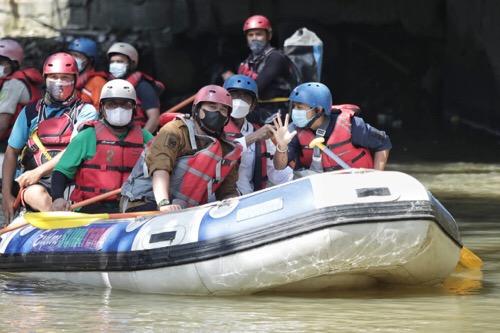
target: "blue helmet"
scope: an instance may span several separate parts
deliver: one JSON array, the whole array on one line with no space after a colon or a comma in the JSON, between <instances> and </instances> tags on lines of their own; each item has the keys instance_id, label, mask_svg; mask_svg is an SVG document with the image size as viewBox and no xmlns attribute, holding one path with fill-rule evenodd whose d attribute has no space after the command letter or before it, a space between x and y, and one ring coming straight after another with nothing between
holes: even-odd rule
<instances>
[{"instance_id":1,"label":"blue helmet","mask_svg":"<svg viewBox=\"0 0 500 333\"><path fill-rule=\"evenodd\" d=\"M98 55L98 50L96 42L91 39L84 37L74 39L68 46L68 51L73 51L81 53L90 58L92 62L96 62L95 61Z\"/></svg>"},{"instance_id":2,"label":"blue helmet","mask_svg":"<svg viewBox=\"0 0 500 333\"><path fill-rule=\"evenodd\" d=\"M324 111L326 115L330 115L331 111L332 103L332 95L328 87L322 83L316 82L307 82L300 85L294 88L289 97L290 102L295 102L302 103L308 105L313 108L321 107Z\"/></svg>"},{"instance_id":3,"label":"blue helmet","mask_svg":"<svg viewBox=\"0 0 500 333\"><path fill-rule=\"evenodd\" d=\"M239 75L233 75L227 79L224 83L223 87L228 91L235 90L243 90L247 91L252 94L256 98L258 98L258 88L256 82L251 78L247 76L237 74Z\"/></svg>"}]
</instances>

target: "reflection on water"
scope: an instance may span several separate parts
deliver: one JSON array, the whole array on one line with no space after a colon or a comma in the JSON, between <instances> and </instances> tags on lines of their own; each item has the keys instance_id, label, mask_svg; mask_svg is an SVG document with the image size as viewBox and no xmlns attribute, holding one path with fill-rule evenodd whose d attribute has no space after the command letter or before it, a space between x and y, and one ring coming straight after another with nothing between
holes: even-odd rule
<instances>
[{"instance_id":1,"label":"reflection on water","mask_svg":"<svg viewBox=\"0 0 500 333\"><path fill-rule=\"evenodd\" d=\"M241 297L179 297L139 294L74 286L52 281L39 282L0 274L0 332L23 332L86 331L97 332L218 331L244 332L248 331L271 332L297 331L386 332L436 332L446 330L469 332L497 331L500 324L498 313L500 302L500 187L500 167L492 165L462 164L392 165L392 168L412 174L426 185L455 216L461 229L464 243L484 260L483 271L458 270L441 286L404 288L393 285L358 291L340 291L302 295L277 295L269 294Z\"/></svg>"}]
</instances>

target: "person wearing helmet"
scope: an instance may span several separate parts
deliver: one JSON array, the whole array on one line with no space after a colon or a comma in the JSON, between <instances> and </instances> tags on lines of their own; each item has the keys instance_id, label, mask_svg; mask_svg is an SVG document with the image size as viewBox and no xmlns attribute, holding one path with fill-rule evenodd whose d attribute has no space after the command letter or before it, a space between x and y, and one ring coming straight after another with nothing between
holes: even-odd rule
<instances>
[{"instance_id":1,"label":"person wearing helmet","mask_svg":"<svg viewBox=\"0 0 500 333\"><path fill-rule=\"evenodd\" d=\"M262 127L247 121L246 117L253 112L257 103L258 93L256 82L250 77L243 75L233 75L225 81L224 87L231 94L233 107L230 119L224 129L226 137L236 139L243 147L243 152L240 165L238 171L238 178L237 185L238 189L241 194L247 194L265 188L268 180L273 185L279 184L289 181L293 178L293 172L291 168L287 167L282 170L277 170L274 165L273 161L273 157L277 148L271 139L262 139L257 142L247 145L248 138L259 130L268 130L269 124Z\"/></svg>"},{"instance_id":2,"label":"person wearing helmet","mask_svg":"<svg viewBox=\"0 0 500 333\"><path fill-rule=\"evenodd\" d=\"M8 138L11 129L20 111L25 105L38 99L42 96L40 86L43 81L41 74L36 68L20 68L24 57L24 52L22 46L16 41L9 39L1 39L0 42L0 141Z\"/></svg>"},{"instance_id":3,"label":"person wearing helmet","mask_svg":"<svg viewBox=\"0 0 500 333\"><path fill-rule=\"evenodd\" d=\"M107 80L107 74L104 72L99 72L95 70L95 66L98 56L98 47L96 42L89 38L84 37L80 37L74 39L68 46L67 51L74 57L77 64L79 74L77 79L76 88L80 95L80 97L84 102L93 104L96 109L99 109L100 97L100 93Z\"/></svg>"},{"instance_id":4,"label":"person wearing helmet","mask_svg":"<svg viewBox=\"0 0 500 333\"><path fill-rule=\"evenodd\" d=\"M288 150L287 163L296 170L303 168L318 172L342 169L338 163L316 148L311 150L307 145L316 137L323 137L328 148L345 162L349 166L355 168L371 168L384 171L392 145L388 135L384 132L376 129L364 122L362 118L356 117L353 109L348 107L332 110L332 96L330 90L324 84L317 82L309 82L297 86L290 95L290 108L291 118L297 131L296 137L289 143Z\"/></svg>"},{"instance_id":5,"label":"person wearing helmet","mask_svg":"<svg viewBox=\"0 0 500 333\"><path fill-rule=\"evenodd\" d=\"M122 210L127 211L149 210L158 208L162 211L172 211L182 208L195 206L212 201L238 196L236 185L238 174L237 164L241 156L242 146L225 138L223 130L229 119L232 107L232 100L230 95L224 88L214 85L209 85L200 89L195 96L192 108L192 116L179 117L163 126L150 147L146 149L145 158L136 164L129 178L122 188Z\"/></svg>"},{"instance_id":6,"label":"person wearing helmet","mask_svg":"<svg viewBox=\"0 0 500 333\"><path fill-rule=\"evenodd\" d=\"M114 79L105 84L100 95L100 112L103 120L86 123L75 138L68 146L54 170L52 177L52 210L69 210L70 202L64 199L64 192L68 184L74 180L75 187L69 199L75 203L120 188L129 175L133 167L139 158L145 146L153 137L146 129L142 129L132 121L136 103L136 93L132 84L126 80ZM108 213L119 212L119 202L116 195L108 198L103 202L83 207L81 211L88 213Z\"/></svg>"},{"instance_id":7,"label":"person wearing helmet","mask_svg":"<svg viewBox=\"0 0 500 333\"><path fill-rule=\"evenodd\" d=\"M159 124L160 107L159 96L164 91L164 85L150 76L142 72L137 70L139 59L137 50L131 45L127 43L120 42L112 44L107 53L109 62L109 78L119 78L124 79L132 83L136 90L137 94L137 105L134 117L134 122L145 128L151 133L155 133Z\"/></svg>"},{"instance_id":8,"label":"person wearing helmet","mask_svg":"<svg viewBox=\"0 0 500 333\"><path fill-rule=\"evenodd\" d=\"M259 93L259 103L255 111L247 117L250 121L262 125L271 121L273 116L279 112L286 113L287 107L287 98L291 90L297 83L293 73L293 66L290 60L280 51L270 45L272 34L271 22L265 16L259 15L250 16L244 23L243 30L246 38L247 44L251 52L249 56L241 63L238 69L238 74L249 76L256 81ZM232 73L225 73L225 79Z\"/></svg>"},{"instance_id":9,"label":"person wearing helmet","mask_svg":"<svg viewBox=\"0 0 500 333\"><path fill-rule=\"evenodd\" d=\"M2 184L3 204L4 216L8 222L12 217L13 211L12 204L14 200L12 191L18 156L23 152L21 162L24 172L16 180L23 191L21 197L28 208L39 211L49 211L52 201L49 193L50 185L50 174L60 158L62 152L77 133L80 124L90 120L98 120L98 114L93 106L82 102L77 96L75 86L78 74L76 62L69 53L54 53L46 59L43 68L43 75L46 87L46 94L38 100L25 106L17 118L8 141L8 145L4 156Z\"/></svg>"}]
</instances>

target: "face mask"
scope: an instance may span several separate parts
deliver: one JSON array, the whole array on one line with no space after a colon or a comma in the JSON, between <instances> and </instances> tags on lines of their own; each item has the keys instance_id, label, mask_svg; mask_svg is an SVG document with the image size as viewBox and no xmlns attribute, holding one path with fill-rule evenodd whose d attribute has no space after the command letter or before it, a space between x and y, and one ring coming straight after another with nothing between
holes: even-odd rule
<instances>
[{"instance_id":1,"label":"face mask","mask_svg":"<svg viewBox=\"0 0 500 333\"><path fill-rule=\"evenodd\" d=\"M248 45L251 51L254 55L261 54L267 44L265 41L255 40L253 40L249 42Z\"/></svg>"},{"instance_id":2,"label":"face mask","mask_svg":"<svg viewBox=\"0 0 500 333\"><path fill-rule=\"evenodd\" d=\"M122 127L127 125L131 122L132 118L133 110L120 107L116 107L118 108L110 109L105 109L105 118L108 123L113 126Z\"/></svg>"},{"instance_id":3,"label":"face mask","mask_svg":"<svg viewBox=\"0 0 500 333\"><path fill-rule=\"evenodd\" d=\"M203 110L205 117L202 119L200 119L200 124L202 128L211 134L218 136L222 133L222 131L228 120L229 119L220 113L221 112L215 111L210 112Z\"/></svg>"},{"instance_id":4,"label":"face mask","mask_svg":"<svg viewBox=\"0 0 500 333\"><path fill-rule=\"evenodd\" d=\"M120 78L122 77L126 74L127 70L127 64L125 63L118 63L114 62L109 64L109 72L112 74L114 78Z\"/></svg>"},{"instance_id":5,"label":"face mask","mask_svg":"<svg viewBox=\"0 0 500 333\"><path fill-rule=\"evenodd\" d=\"M233 108L231 113L231 117L238 119L239 119L243 118L247 116L250 110L250 104L245 101L242 99L234 99L233 98L232 103Z\"/></svg>"},{"instance_id":6,"label":"face mask","mask_svg":"<svg viewBox=\"0 0 500 333\"><path fill-rule=\"evenodd\" d=\"M6 70L5 72L5 67L4 65L0 65L0 78L6 77L7 75Z\"/></svg>"},{"instance_id":7,"label":"face mask","mask_svg":"<svg viewBox=\"0 0 500 333\"><path fill-rule=\"evenodd\" d=\"M47 87L47 91L54 100L61 102L66 100L73 95L74 88L74 81L67 81L59 79L51 79L47 78L46 83Z\"/></svg>"},{"instance_id":8,"label":"face mask","mask_svg":"<svg viewBox=\"0 0 500 333\"><path fill-rule=\"evenodd\" d=\"M309 110L292 109L292 120L296 127L302 128L306 127L310 120L310 119L307 118L307 113Z\"/></svg>"},{"instance_id":9,"label":"face mask","mask_svg":"<svg viewBox=\"0 0 500 333\"><path fill-rule=\"evenodd\" d=\"M75 59L79 73L81 73L85 68L87 64L87 62L86 61L79 58L75 58Z\"/></svg>"}]
</instances>

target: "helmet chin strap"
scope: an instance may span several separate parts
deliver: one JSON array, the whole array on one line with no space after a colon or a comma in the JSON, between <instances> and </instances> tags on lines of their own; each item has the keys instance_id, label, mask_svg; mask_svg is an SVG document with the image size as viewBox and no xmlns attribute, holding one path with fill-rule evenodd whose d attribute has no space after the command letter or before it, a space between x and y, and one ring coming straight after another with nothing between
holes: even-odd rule
<instances>
[{"instance_id":1,"label":"helmet chin strap","mask_svg":"<svg viewBox=\"0 0 500 333\"><path fill-rule=\"evenodd\" d=\"M309 121L306 125L305 128L311 128L312 124L318 119L319 119L324 112L322 110L321 112L317 112Z\"/></svg>"}]
</instances>

